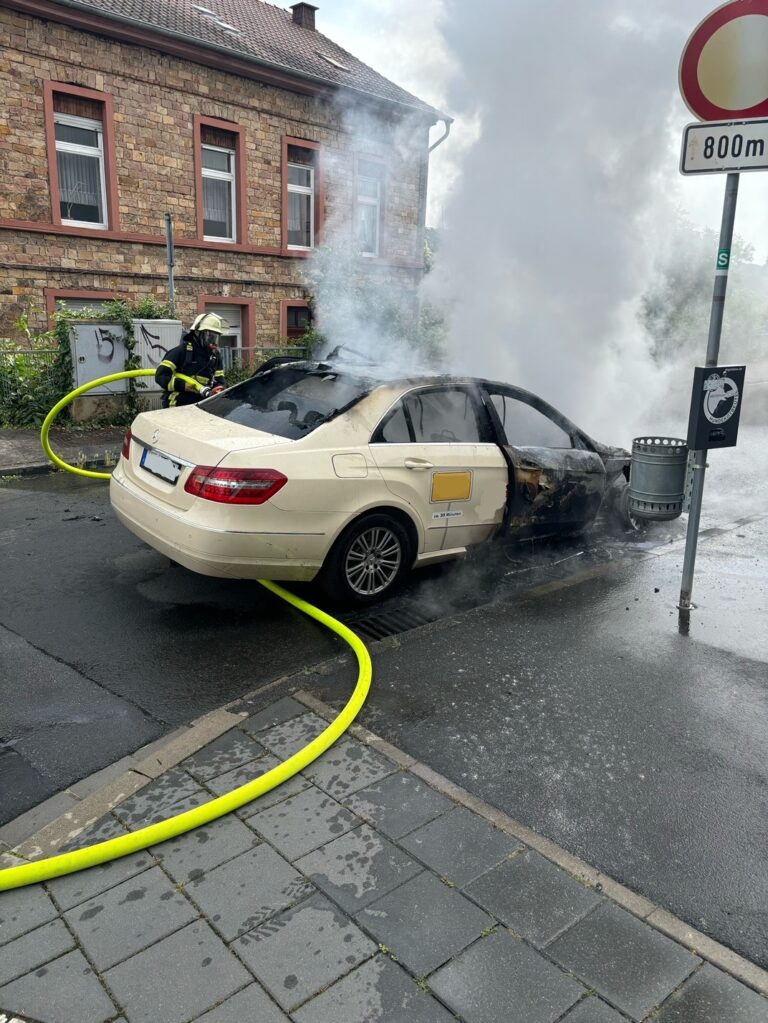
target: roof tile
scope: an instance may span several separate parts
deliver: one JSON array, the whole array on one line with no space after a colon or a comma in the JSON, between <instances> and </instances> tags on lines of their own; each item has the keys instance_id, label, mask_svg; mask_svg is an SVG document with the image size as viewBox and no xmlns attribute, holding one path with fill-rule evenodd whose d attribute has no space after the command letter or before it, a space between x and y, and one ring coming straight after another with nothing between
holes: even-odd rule
<instances>
[{"instance_id":1,"label":"roof tile","mask_svg":"<svg viewBox=\"0 0 768 1023\"><path fill-rule=\"evenodd\" d=\"M348 88L441 117L438 111L382 76L321 33L294 23L291 11L260 0L68 0L67 5L93 10L118 20L177 34L202 44L231 50L233 55L299 75L332 87Z\"/></svg>"}]
</instances>

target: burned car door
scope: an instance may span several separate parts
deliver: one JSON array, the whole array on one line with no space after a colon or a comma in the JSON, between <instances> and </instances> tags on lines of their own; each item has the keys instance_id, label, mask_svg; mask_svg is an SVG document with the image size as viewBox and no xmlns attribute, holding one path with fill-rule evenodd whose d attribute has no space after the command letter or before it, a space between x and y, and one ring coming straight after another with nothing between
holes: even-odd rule
<instances>
[{"instance_id":1,"label":"burned car door","mask_svg":"<svg viewBox=\"0 0 768 1023\"><path fill-rule=\"evenodd\" d=\"M600 508L606 484L605 468L600 455L589 447L588 438L563 416L540 399L517 388L488 385L483 390L486 405L500 435L502 445L511 466L507 519L511 534L523 537L577 532L590 524Z\"/></svg>"},{"instance_id":2,"label":"burned car door","mask_svg":"<svg viewBox=\"0 0 768 1023\"><path fill-rule=\"evenodd\" d=\"M410 505L424 524L425 552L455 549L481 542L497 530L502 521L508 476L505 459L494 437L490 435L476 387L441 385L414 388L395 403L371 436L370 451L389 490Z\"/></svg>"}]
</instances>

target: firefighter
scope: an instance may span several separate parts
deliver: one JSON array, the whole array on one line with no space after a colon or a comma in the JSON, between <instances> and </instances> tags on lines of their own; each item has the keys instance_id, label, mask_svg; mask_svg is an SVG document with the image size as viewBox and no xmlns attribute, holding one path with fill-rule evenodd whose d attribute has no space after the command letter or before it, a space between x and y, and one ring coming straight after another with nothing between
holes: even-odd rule
<instances>
[{"instance_id":1,"label":"firefighter","mask_svg":"<svg viewBox=\"0 0 768 1023\"><path fill-rule=\"evenodd\" d=\"M221 357L217 342L227 328L227 324L218 316L212 313L202 313L194 321L190 329L182 337L181 343L167 354L156 370L155 380L163 389L163 407L174 407L193 404L223 390L225 383ZM178 373L195 380L194 384L179 378Z\"/></svg>"}]
</instances>

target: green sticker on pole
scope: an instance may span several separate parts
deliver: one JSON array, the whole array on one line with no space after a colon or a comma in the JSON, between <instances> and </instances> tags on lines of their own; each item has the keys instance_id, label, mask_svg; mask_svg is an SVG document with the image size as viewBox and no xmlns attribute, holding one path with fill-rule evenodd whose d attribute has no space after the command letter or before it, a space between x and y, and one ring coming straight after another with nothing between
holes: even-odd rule
<instances>
[{"instance_id":1,"label":"green sticker on pole","mask_svg":"<svg viewBox=\"0 0 768 1023\"><path fill-rule=\"evenodd\" d=\"M725 248L718 249L717 264L717 270L726 270L729 268L730 254L730 250Z\"/></svg>"}]
</instances>

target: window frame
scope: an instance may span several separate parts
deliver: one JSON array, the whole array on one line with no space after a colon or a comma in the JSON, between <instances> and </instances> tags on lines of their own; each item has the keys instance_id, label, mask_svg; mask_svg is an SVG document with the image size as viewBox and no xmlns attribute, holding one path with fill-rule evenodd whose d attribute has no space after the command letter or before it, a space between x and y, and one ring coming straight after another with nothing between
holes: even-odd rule
<instances>
[{"instance_id":1,"label":"window frame","mask_svg":"<svg viewBox=\"0 0 768 1023\"><path fill-rule=\"evenodd\" d=\"M241 342L240 351L243 365L250 365L254 362L255 356L254 330L256 319L256 305L257 301L255 298L241 295L235 296L224 296L206 293L198 295L197 302L197 313L205 313L212 306L227 306L232 305L240 307L241 313Z\"/></svg>"},{"instance_id":2,"label":"window frame","mask_svg":"<svg viewBox=\"0 0 768 1023\"><path fill-rule=\"evenodd\" d=\"M476 388L470 383L458 382L424 386L408 390L400 394L380 420L371 435L370 444L415 444L423 447L439 444L498 444L487 416L484 405ZM415 427L406 401L424 394L434 394L447 391L462 392L468 399L474 412L479 439L475 441L451 440L430 441L417 439ZM402 405L410 439L406 441L389 442L382 437L383 429Z\"/></svg>"},{"instance_id":3,"label":"window frame","mask_svg":"<svg viewBox=\"0 0 768 1023\"><path fill-rule=\"evenodd\" d=\"M84 232L119 232L119 206L115 150L113 97L107 93L75 86L62 82L48 80L43 83L43 96L52 221L53 226L71 229L73 234ZM59 114L54 110L56 94L72 96L93 101L101 105L102 110L101 133L102 150L101 171L105 223L98 225L93 223L64 219L61 215L61 198L58 168L58 143L55 133L55 126L59 118L73 118L77 115ZM91 121L88 117L80 121ZM62 145L74 145L69 142Z\"/></svg>"},{"instance_id":4,"label":"window frame","mask_svg":"<svg viewBox=\"0 0 768 1023\"><path fill-rule=\"evenodd\" d=\"M196 189L195 201L196 213L196 243L206 248L219 248L223 250L230 250L235 246L244 246L248 245L246 132L238 123L195 114L193 120L193 155ZM228 241L222 237L206 236L204 232L204 194L202 156L203 147L233 152L229 148L202 142L203 127L208 127L226 132L234 137L233 183L232 196L234 207L233 224L234 238Z\"/></svg>"},{"instance_id":5,"label":"window frame","mask_svg":"<svg viewBox=\"0 0 768 1023\"><path fill-rule=\"evenodd\" d=\"M320 162L320 143L307 140L284 136L282 158L282 214L281 218L282 236L282 255L305 258L315 251L321 240L325 197L324 192L324 182ZM311 243L310 247L288 244L288 216L289 196L291 192L298 194L311 194L311 215L310 219ZM311 191L304 186L290 185L289 180L289 164L312 170L312 186ZM298 164L289 160L289 150L293 147L312 151L312 162L308 164Z\"/></svg>"},{"instance_id":6,"label":"window frame","mask_svg":"<svg viewBox=\"0 0 768 1023\"><path fill-rule=\"evenodd\" d=\"M226 243L237 243L237 148L232 149L201 142L200 150L201 156L202 191L203 205L203 225L205 225L205 179L211 180L226 181L230 183L229 196L229 202L232 233L230 237L223 235L219 236L203 234L203 240L208 241ZM231 158L231 170L227 172L205 167L203 155L206 150L225 153Z\"/></svg>"},{"instance_id":7,"label":"window frame","mask_svg":"<svg viewBox=\"0 0 768 1023\"><path fill-rule=\"evenodd\" d=\"M357 154L355 164L355 212L357 213L361 205L376 206L376 250L372 252L360 249L358 255L367 260L381 259L383 237L384 185L385 164L381 159L361 154ZM363 178L369 181L375 181L378 187L378 193L375 200L360 194L360 182ZM375 178L361 172L361 164L374 164L379 168L380 172L379 176ZM355 216L355 230L357 230L358 218Z\"/></svg>"},{"instance_id":8,"label":"window frame","mask_svg":"<svg viewBox=\"0 0 768 1023\"><path fill-rule=\"evenodd\" d=\"M552 405L530 392L515 388L510 385L499 385L484 381L481 385L481 393L486 411L492 422L500 445L515 449L532 448L537 447L543 450L561 451L576 450L594 450L593 443L574 423ZM570 440L569 447L558 447L535 445L513 444L507 439L506 428L492 400L495 394L520 403L541 414L563 432Z\"/></svg>"},{"instance_id":9,"label":"window frame","mask_svg":"<svg viewBox=\"0 0 768 1023\"><path fill-rule=\"evenodd\" d=\"M312 251L315 247L315 169L313 165L293 163L289 160L287 166L288 170L287 193L288 202L291 195L308 195L310 200L309 207L309 225L310 233L308 245L298 245L289 241L287 245L288 249L294 251ZM310 184L306 186L297 184L290 181L290 168L309 170L310 178Z\"/></svg>"},{"instance_id":10,"label":"window frame","mask_svg":"<svg viewBox=\"0 0 768 1023\"><path fill-rule=\"evenodd\" d=\"M58 302L70 299L92 301L96 303L117 299L123 297L118 292L109 290L67 289L52 287L45 287L44 292L49 326L53 326L55 314L58 310Z\"/></svg>"},{"instance_id":11,"label":"window frame","mask_svg":"<svg viewBox=\"0 0 768 1023\"><path fill-rule=\"evenodd\" d=\"M310 309L310 303L304 300L282 300L280 306L280 313L279 336L282 338L289 338L288 331L288 317L290 308L301 308ZM299 340L297 339L289 339L292 340Z\"/></svg>"},{"instance_id":12,"label":"window frame","mask_svg":"<svg viewBox=\"0 0 768 1023\"><path fill-rule=\"evenodd\" d=\"M97 145L93 147L71 142L55 139L60 198L59 206L61 214L61 177L58 166L58 153L64 153L85 156L91 159L98 159L102 221L98 222L80 220L61 216L61 225L99 230L109 230L108 198L107 194L103 122L75 115L61 113L54 111L54 137L56 126L60 124L95 132L97 136Z\"/></svg>"}]
</instances>

